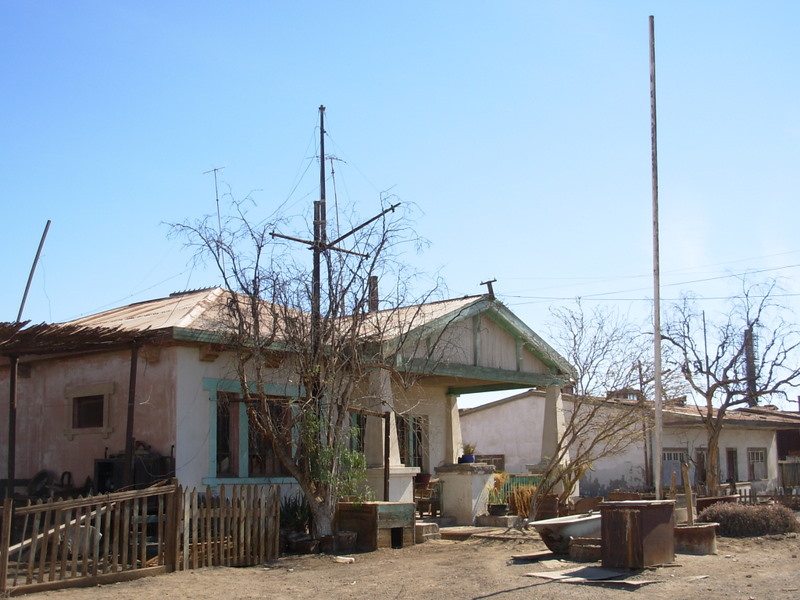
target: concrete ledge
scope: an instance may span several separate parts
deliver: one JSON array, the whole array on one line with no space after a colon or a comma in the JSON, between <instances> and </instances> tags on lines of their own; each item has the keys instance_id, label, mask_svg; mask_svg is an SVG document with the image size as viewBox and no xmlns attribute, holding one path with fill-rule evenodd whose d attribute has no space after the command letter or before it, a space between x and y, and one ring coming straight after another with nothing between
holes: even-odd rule
<instances>
[{"instance_id":1,"label":"concrete ledge","mask_svg":"<svg viewBox=\"0 0 800 600\"><path fill-rule=\"evenodd\" d=\"M495 516L489 515L480 515L476 517L476 526L487 527L520 528L522 525L522 518L518 515Z\"/></svg>"},{"instance_id":2,"label":"concrete ledge","mask_svg":"<svg viewBox=\"0 0 800 600\"><path fill-rule=\"evenodd\" d=\"M496 471L496 467L487 463L461 463L463 464L442 465L444 466L435 467L434 471L438 474L449 473L469 475L476 474L484 474L493 473Z\"/></svg>"}]
</instances>

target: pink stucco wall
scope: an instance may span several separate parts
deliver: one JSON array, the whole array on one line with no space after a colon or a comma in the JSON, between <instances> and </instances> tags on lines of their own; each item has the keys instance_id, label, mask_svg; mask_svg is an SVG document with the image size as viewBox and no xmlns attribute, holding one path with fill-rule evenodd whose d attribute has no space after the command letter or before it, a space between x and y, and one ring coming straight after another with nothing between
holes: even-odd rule
<instances>
[{"instance_id":1,"label":"pink stucco wall","mask_svg":"<svg viewBox=\"0 0 800 600\"><path fill-rule=\"evenodd\" d=\"M18 379L17 443L16 448L16 478L28 478L41 469L53 471L59 477L63 471L71 471L76 486L82 484L86 477L94 475L94 459L124 451L125 441L131 353L126 351L56 359L40 359L21 367ZM134 418L134 438L150 445L161 454L169 455L175 439L174 392L174 349L164 348L157 352L150 348L144 348L139 353ZM98 432L67 435L70 423L66 390L72 387L113 383L109 409L109 425L112 430L106 434ZM9 368L0 368L0 472L6 477L8 449L8 426Z\"/></svg>"}]
</instances>

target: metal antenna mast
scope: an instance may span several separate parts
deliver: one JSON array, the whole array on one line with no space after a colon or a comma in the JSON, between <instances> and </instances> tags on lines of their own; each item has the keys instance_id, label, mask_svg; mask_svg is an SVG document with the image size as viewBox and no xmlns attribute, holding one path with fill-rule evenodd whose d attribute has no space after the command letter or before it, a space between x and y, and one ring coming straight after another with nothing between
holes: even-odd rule
<instances>
[{"instance_id":1,"label":"metal antenna mast","mask_svg":"<svg viewBox=\"0 0 800 600\"><path fill-rule=\"evenodd\" d=\"M217 250L220 254L221 262L224 273L225 266L224 255L220 252L222 231L221 224L221 215L218 190L218 180L217 173L226 167L220 167L216 168L212 168L202 174L214 173L215 193L216 206L218 221Z\"/></svg>"},{"instance_id":2,"label":"metal antenna mast","mask_svg":"<svg viewBox=\"0 0 800 600\"><path fill-rule=\"evenodd\" d=\"M313 241L306 240L285 235L272 231L271 236L298 242L309 245L313 253L312 281L311 332L312 358L317 361L321 343L320 334L321 312L321 259L323 252L330 250L346 253L368 258L368 255L337 247L337 244L371 223L397 208L400 203L392 205L374 217L366 221L330 242L327 241L326 222L326 189L324 137L325 139L324 118L325 108L322 104L319 108L320 118L320 199L314 203Z\"/></svg>"}]
</instances>

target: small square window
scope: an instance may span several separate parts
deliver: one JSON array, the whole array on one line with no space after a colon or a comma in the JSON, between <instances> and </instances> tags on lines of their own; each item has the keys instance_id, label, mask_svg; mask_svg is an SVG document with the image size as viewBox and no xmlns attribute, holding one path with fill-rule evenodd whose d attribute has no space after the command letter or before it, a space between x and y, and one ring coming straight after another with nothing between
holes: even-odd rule
<instances>
[{"instance_id":1,"label":"small square window","mask_svg":"<svg viewBox=\"0 0 800 600\"><path fill-rule=\"evenodd\" d=\"M103 427L104 421L104 411L105 399L104 395L80 396L73 398L72 429L99 428Z\"/></svg>"},{"instance_id":2,"label":"small square window","mask_svg":"<svg viewBox=\"0 0 800 600\"><path fill-rule=\"evenodd\" d=\"M65 389L65 396L67 400L66 425L64 433L68 440L72 440L75 435L94 435L99 434L106 439L113 430L111 422L112 399L115 387L114 382L74 386L70 386Z\"/></svg>"}]
</instances>

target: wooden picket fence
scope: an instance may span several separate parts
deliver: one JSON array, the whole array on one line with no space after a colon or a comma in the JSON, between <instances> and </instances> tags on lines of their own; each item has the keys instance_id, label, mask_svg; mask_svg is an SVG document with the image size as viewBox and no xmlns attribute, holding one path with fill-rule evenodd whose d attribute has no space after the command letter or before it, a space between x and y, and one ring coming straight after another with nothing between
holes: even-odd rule
<instances>
[{"instance_id":1,"label":"wooden picket fence","mask_svg":"<svg viewBox=\"0 0 800 600\"><path fill-rule=\"evenodd\" d=\"M277 558L279 553L279 486L221 486L215 495L209 488L203 493L171 483L151 488L68 500L19 504L8 498L4 500L0 524L0 596L19 594L121 581L173 571L210 566L251 566Z\"/></svg>"}]
</instances>

